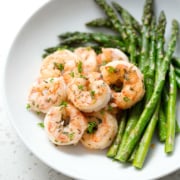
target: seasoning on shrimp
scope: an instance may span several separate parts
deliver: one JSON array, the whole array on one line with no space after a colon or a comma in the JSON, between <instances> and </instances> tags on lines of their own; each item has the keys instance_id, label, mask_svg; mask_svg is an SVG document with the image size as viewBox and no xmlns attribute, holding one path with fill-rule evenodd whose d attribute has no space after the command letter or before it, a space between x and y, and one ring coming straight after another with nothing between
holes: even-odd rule
<instances>
[{"instance_id":1,"label":"seasoning on shrimp","mask_svg":"<svg viewBox=\"0 0 180 180\"><path fill-rule=\"evenodd\" d=\"M49 78L45 79L39 78L34 82L31 89L29 93L28 100L28 108L37 112L40 112L47 113L50 108L55 105L59 105L61 101L63 101L66 97L66 85L62 76L58 78Z\"/></svg>"},{"instance_id":2,"label":"seasoning on shrimp","mask_svg":"<svg viewBox=\"0 0 180 180\"><path fill-rule=\"evenodd\" d=\"M83 114L77 109L72 105L69 103L67 103L66 106L55 106L50 109L46 115L44 121L45 133L46 131L47 135L51 142L57 145L66 145L77 144L81 138L83 134L87 128L87 121Z\"/></svg>"},{"instance_id":3,"label":"seasoning on shrimp","mask_svg":"<svg viewBox=\"0 0 180 180\"><path fill-rule=\"evenodd\" d=\"M74 70L75 67L76 69L76 64L79 59L79 57L75 54L72 52L68 50L62 49L64 50L58 50L55 52L51 54L44 59L43 59L40 71L40 76L43 78L47 78L58 77L62 75L67 72L70 72Z\"/></svg>"},{"instance_id":4,"label":"seasoning on shrimp","mask_svg":"<svg viewBox=\"0 0 180 180\"><path fill-rule=\"evenodd\" d=\"M120 91L112 89L112 101L121 109L125 109L129 108L139 101L141 100L144 95L145 92L143 80L143 76L139 69L134 65L128 62L124 61L113 61L100 68L104 81L112 87L114 85L118 87Z\"/></svg>"},{"instance_id":5,"label":"seasoning on shrimp","mask_svg":"<svg viewBox=\"0 0 180 180\"><path fill-rule=\"evenodd\" d=\"M80 57L80 58L83 63L81 63L81 71L80 73L84 72L82 73L87 74L91 72L97 71L97 65L96 56L97 56L95 52L92 48L88 47L79 47L81 48L76 48L74 51L75 54Z\"/></svg>"},{"instance_id":6,"label":"seasoning on shrimp","mask_svg":"<svg viewBox=\"0 0 180 180\"><path fill-rule=\"evenodd\" d=\"M106 106L109 101L111 96L111 92L109 86L101 79L99 79L99 73L95 73L93 77L92 75L86 77L86 79L82 78L74 78L72 82L69 85L68 83L67 89L68 99L80 110L84 112L89 112L98 111Z\"/></svg>"},{"instance_id":7,"label":"seasoning on shrimp","mask_svg":"<svg viewBox=\"0 0 180 180\"><path fill-rule=\"evenodd\" d=\"M104 113L98 112L92 113L87 116L88 123L88 127L81 139L81 143L87 148L92 149L104 149L108 147L112 142L117 132L118 125L115 116L112 115L106 111L102 112Z\"/></svg>"}]
</instances>

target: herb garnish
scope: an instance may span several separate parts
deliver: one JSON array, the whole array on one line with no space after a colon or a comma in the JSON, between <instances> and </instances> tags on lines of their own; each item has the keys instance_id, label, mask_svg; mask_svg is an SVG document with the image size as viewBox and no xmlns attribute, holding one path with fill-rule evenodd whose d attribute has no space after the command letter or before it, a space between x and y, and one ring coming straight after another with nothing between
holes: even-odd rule
<instances>
[{"instance_id":1,"label":"herb garnish","mask_svg":"<svg viewBox=\"0 0 180 180\"><path fill-rule=\"evenodd\" d=\"M30 104L26 104L26 108L28 111L31 107Z\"/></svg>"},{"instance_id":2,"label":"herb garnish","mask_svg":"<svg viewBox=\"0 0 180 180\"><path fill-rule=\"evenodd\" d=\"M81 73L82 73L82 63L83 62L79 61L78 66L78 72Z\"/></svg>"},{"instance_id":3,"label":"herb garnish","mask_svg":"<svg viewBox=\"0 0 180 180\"><path fill-rule=\"evenodd\" d=\"M95 96L95 92L96 91L92 90L90 92L91 97L94 97Z\"/></svg>"},{"instance_id":4,"label":"herb garnish","mask_svg":"<svg viewBox=\"0 0 180 180\"><path fill-rule=\"evenodd\" d=\"M114 67L110 66L108 68L108 72L111 73L115 73L116 71L116 69Z\"/></svg>"},{"instance_id":5,"label":"herb garnish","mask_svg":"<svg viewBox=\"0 0 180 180\"><path fill-rule=\"evenodd\" d=\"M110 104L108 107L108 111L110 111L110 113L113 109L113 108Z\"/></svg>"},{"instance_id":6,"label":"herb garnish","mask_svg":"<svg viewBox=\"0 0 180 180\"><path fill-rule=\"evenodd\" d=\"M126 102L130 101L130 99L126 96L122 99Z\"/></svg>"},{"instance_id":7,"label":"herb garnish","mask_svg":"<svg viewBox=\"0 0 180 180\"><path fill-rule=\"evenodd\" d=\"M73 77L74 77L74 72L72 72L74 71L70 72L70 76Z\"/></svg>"},{"instance_id":8,"label":"herb garnish","mask_svg":"<svg viewBox=\"0 0 180 180\"><path fill-rule=\"evenodd\" d=\"M64 69L64 65L60 63L54 63L55 68L56 68L61 71L65 70Z\"/></svg>"},{"instance_id":9,"label":"herb garnish","mask_svg":"<svg viewBox=\"0 0 180 180\"><path fill-rule=\"evenodd\" d=\"M90 122L88 122L88 124L87 133L91 134L94 133L95 130L96 132L97 128L97 123L94 121Z\"/></svg>"},{"instance_id":10,"label":"herb garnish","mask_svg":"<svg viewBox=\"0 0 180 180\"><path fill-rule=\"evenodd\" d=\"M66 101L62 101L60 104L60 106L64 107L68 107L67 106L68 103Z\"/></svg>"},{"instance_id":11,"label":"herb garnish","mask_svg":"<svg viewBox=\"0 0 180 180\"><path fill-rule=\"evenodd\" d=\"M69 139L72 140L74 139L74 134L76 133L73 132L69 134L68 135Z\"/></svg>"},{"instance_id":12,"label":"herb garnish","mask_svg":"<svg viewBox=\"0 0 180 180\"><path fill-rule=\"evenodd\" d=\"M39 126L42 128L44 128L44 124L45 123L42 122L38 123L38 127Z\"/></svg>"},{"instance_id":13,"label":"herb garnish","mask_svg":"<svg viewBox=\"0 0 180 180\"><path fill-rule=\"evenodd\" d=\"M83 90L84 86L82 85L78 85L78 89Z\"/></svg>"},{"instance_id":14,"label":"herb garnish","mask_svg":"<svg viewBox=\"0 0 180 180\"><path fill-rule=\"evenodd\" d=\"M54 80L54 78L51 78L50 80L51 84Z\"/></svg>"}]
</instances>

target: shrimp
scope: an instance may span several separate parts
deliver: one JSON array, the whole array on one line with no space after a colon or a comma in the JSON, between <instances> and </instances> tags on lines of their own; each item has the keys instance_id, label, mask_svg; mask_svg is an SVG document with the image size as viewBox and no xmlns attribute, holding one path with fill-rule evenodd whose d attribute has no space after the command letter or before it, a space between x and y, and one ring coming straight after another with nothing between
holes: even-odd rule
<instances>
[{"instance_id":1,"label":"shrimp","mask_svg":"<svg viewBox=\"0 0 180 180\"><path fill-rule=\"evenodd\" d=\"M102 48L102 53L100 53L97 57L97 64L100 66L112 61L117 60L129 61L128 57L119 49L113 48Z\"/></svg>"},{"instance_id":2,"label":"shrimp","mask_svg":"<svg viewBox=\"0 0 180 180\"><path fill-rule=\"evenodd\" d=\"M54 105L58 105L62 102L61 101L65 100L66 96L66 85L62 76L58 78L49 78L45 79L39 78L33 84L28 97L28 103L31 109L35 111L40 112L47 113L50 108Z\"/></svg>"},{"instance_id":3,"label":"shrimp","mask_svg":"<svg viewBox=\"0 0 180 180\"><path fill-rule=\"evenodd\" d=\"M112 100L120 109L127 109L134 105L136 103L141 100L145 93L145 90L143 80L143 76L139 69L134 65L128 62L124 61L112 61L114 62L110 62L104 66L101 66L100 70L101 70L102 75L105 82L113 87L114 85L114 91L112 87Z\"/></svg>"},{"instance_id":4,"label":"shrimp","mask_svg":"<svg viewBox=\"0 0 180 180\"><path fill-rule=\"evenodd\" d=\"M80 110L84 112L89 112L98 111L106 106L110 99L111 95L111 91L108 85L101 79L98 78L101 76L97 76L96 72L95 74L95 78L91 75L84 78L74 78L74 79L67 87L67 92L69 100Z\"/></svg>"},{"instance_id":5,"label":"shrimp","mask_svg":"<svg viewBox=\"0 0 180 180\"><path fill-rule=\"evenodd\" d=\"M57 145L66 145L77 144L81 138L84 132L87 128L87 121L83 114L72 105L69 103L65 103L61 106L55 106L50 109L46 115L44 121L45 133L46 131L47 135L51 142Z\"/></svg>"},{"instance_id":6,"label":"shrimp","mask_svg":"<svg viewBox=\"0 0 180 180\"><path fill-rule=\"evenodd\" d=\"M81 143L86 147L90 149L104 149L108 147L112 142L117 132L118 126L117 121L115 117L109 113L105 111L101 112L96 112L91 114L87 117L86 117L88 120L88 126L87 130L83 135L81 139Z\"/></svg>"},{"instance_id":7,"label":"shrimp","mask_svg":"<svg viewBox=\"0 0 180 180\"><path fill-rule=\"evenodd\" d=\"M92 48L88 47L79 47L81 48L76 48L74 51L75 54L78 55L83 63L82 64L82 70L84 74L89 74L87 73L97 71L97 67L96 54L94 50Z\"/></svg>"},{"instance_id":8,"label":"shrimp","mask_svg":"<svg viewBox=\"0 0 180 180\"><path fill-rule=\"evenodd\" d=\"M41 66L40 72L40 76L43 78L47 78L58 77L62 75L66 72L70 72L76 68L77 64L78 59L79 61L79 57L72 52L68 50L59 50L51 54L44 59Z\"/></svg>"}]
</instances>

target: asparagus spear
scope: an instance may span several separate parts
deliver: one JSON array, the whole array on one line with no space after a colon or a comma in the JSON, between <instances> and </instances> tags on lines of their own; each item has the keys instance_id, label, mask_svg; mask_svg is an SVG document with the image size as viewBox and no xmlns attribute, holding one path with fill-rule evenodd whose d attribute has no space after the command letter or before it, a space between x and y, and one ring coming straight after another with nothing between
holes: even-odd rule
<instances>
[{"instance_id":1,"label":"asparagus spear","mask_svg":"<svg viewBox=\"0 0 180 180\"><path fill-rule=\"evenodd\" d=\"M164 54L164 45L165 41L164 37L166 25L166 17L163 11L162 10L159 17L159 21L157 27L157 37L158 41L157 42L157 57L158 61L156 61L156 69L160 69L158 68L160 67L163 60ZM156 71L156 78L155 78L157 82L157 80L159 71Z\"/></svg>"},{"instance_id":2,"label":"asparagus spear","mask_svg":"<svg viewBox=\"0 0 180 180\"><path fill-rule=\"evenodd\" d=\"M112 4L113 6L122 17L123 21L127 24L127 19L130 18L132 24L135 29L139 32L141 31L141 26L139 22L124 8L119 4L115 2L112 2Z\"/></svg>"},{"instance_id":3,"label":"asparagus spear","mask_svg":"<svg viewBox=\"0 0 180 180\"><path fill-rule=\"evenodd\" d=\"M120 35L124 41L125 42L126 42L127 36L126 31L125 33L125 29L121 22L119 20L116 14L111 6L109 5L108 4L105 0L95 0L96 3L103 9L106 14L108 18L111 22L114 29L118 32L119 32Z\"/></svg>"},{"instance_id":4,"label":"asparagus spear","mask_svg":"<svg viewBox=\"0 0 180 180\"><path fill-rule=\"evenodd\" d=\"M126 31L129 37L130 42L129 43L128 51L130 55L130 59L131 63L136 64L137 62L137 38L136 33L133 28L131 23L131 19L128 17L127 16L126 23L127 23L126 26Z\"/></svg>"},{"instance_id":5,"label":"asparagus spear","mask_svg":"<svg viewBox=\"0 0 180 180\"><path fill-rule=\"evenodd\" d=\"M153 0L146 0L144 7L144 10L142 18L143 27L142 28L142 46L140 59L140 63L139 65L142 70L143 68L143 70L145 73L148 65L147 64L149 48L149 42L148 44L150 35L149 32L149 28L150 26L153 13L152 14L153 4Z\"/></svg>"},{"instance_id":6,"label":"asparagus spear","mask_svg":"<svg viewBox=\"0 0 180 180\"><path fill-rule=\"evenodd\" d=\"M102 33L92 33L78 32L73 33L72 31L72 35L71 37L69 32L68 34L68 38L65 38L64 39L65 35L63 35L63 39L60 44L63 45L71 46L75 44L83 44L83 45L87 43L87 44L91 43L94 44L94 43L104 47L110 47L119 48L124 51L127 51L123 42L119 40L119 36L115 35L109 35ZM60 36L61 38L61 35Z\"/></svg>"},{"instance_id":7,"label":"asparagus spear","mask_svg":"<svg viewBox=\"0 0 180 180\"><path fill-rule=\"evenodd\" d=\"M174 147L175 131L176 117L176 105L177 91L176 78L174 70L174 68L171 64L170 66L169 79L170 85L170 89L168 105L167 118L167 134L165 144L165 152L167 153L171 153L173 151Z\"/></svg>"},{"instance_id":8,"label":"asparagus spear","mask_svg":"<svg viewBox=\"0 0 180 180\"><path fill-rule=\"evenodd\" d=\"M180 134L180 129L177 119L176 120L176 125L175 126L177 135L179 132Z\"/></svg>"},{"instance_id":9,"label":"asparagus spear","mask_svg":"<svg viewBox=\"0 0 180 180\"><path fill-rule=\"evenodd\" d=\"M98 18L96 19L86 23L87 26L94 27L103 27L112 28L112 24L110 20L107 18Z\"/></svg>"},{"instance_id":10,"label":"asparagus spear","mask_svg":"<svg viewBox=\"0 0 180 180\"><path fill-rule=\"evenodd\" d=\"M151 97L154 87L155 75L154 77L155 73L155 69L156 55L156 33L155 29L156 25L155 20L153 17L151 24L150 42L149 45L149 67L145 69L148 71L144 72L145 76L146 95L145 96L145 104L147 104L147 103Z\"/></svg>"},{"instance_id":11,"label":"asparagus spear","mask_svg":"<svg viewBox=\"0 0 180 180\"><path fill-rule=\"evenodd\" d=\"M158 127L159 140L162 142L164 142L166 138L167 131L167 127L166 118L165 114L163 110L162 103L161 106L159 110Z\"/></svg>"},{"instance_id":12,"label":"asparagus spear","mask_svg":"<svg viewBox=\"0 0 180 180\"><path fill-rule=\"evenodd\" d=\"M159 101L160 96L164 85L165 79L166 74L169 67L170 61L174 52L176 44L178 33L178 22L175 20L173 20L172 25L172 29L170 42L169 42L167 51L166 52L165 56L160 69L158 70L162 72L160 74L159 72L159 77L152 95L150 99L142 113L134 129L132 130L126 143L126 146L123 147L118 157L115 158L119 160L119 161L123 162L127 161L135 146L137 142L140 138L142 134L144 129L148 123L154 111L158 101Z\"/></svg>"},{"instance_id":13,"label":"asparagus spear","mask_svg":"<svg viewBox=\"0 0 180 180\"><path fill-rule=\"evenodd\" d=\"M116 154L119 146L122 140L122 138L124 131L126 123L126 118L127 114L126 111L124 111L121 119L119 124L118 131L118 132L115 139L113 143L109 149L107 153L108 158L109 157L112 157L113 158Z\"/></svg>"},{"instance_id":14,"label":"asparagus spear","mask_svg":"<svg viewBox=\"0 0 180 180\"><path fill-rule=\"evenodd\" d=\"M174 66L176 75L180 77L180 68L176 67L175 68Z\"/></svg>"},{"instance_id":15,"label":"asparagus spear","mask_svg":"<svg viewBox=\"0 0 180 180\"><path fill-rule=\"evenodd\" d=\"M67 35L68 35L68 39L67 37L66 39L64 34L63 39L60 43L62 45L69 45L81 43L86 43L90 41L91 39L89 34L88 33L80 32L73 32L75 33L70 33L72 34L71 37L69 32ZM62 38L62 35L61 36Z\"/></svg>"},{"instance_id":16,"label":"asparagus spear","mask_svg":"<svg viewBox=\"0 0 180 180\"><path fill-rule=\"evenodd\" d=\"M148 125L147 129L146 129L140 142L133 161L133 166L135 166L137 168L142 168L143 165L147 154L149 149L150 144L153 136L154 132L158 119L159 105L159 101L156 109L151 119L149 124Z\"/></svg>"},{"instance_id":17,"label":"asparagus spear","mask_svg":"<svg viewBox=\"0 0 180 180\"><path fill-rule=\"evenodd\" d=\"M179 89L180 89L180 77L178 76L176 76L176 82Z\"/></svg>"},{"instance_id":18,"label":"asparagus spear","mask_svg":"<svg viewBox=\"0 0 180 180\"><path fill-rule=\"evenodd\" d=\"M126 142L132 129L134 128L138 120L139 116L141 112L141 109L142 103L140 102L137 104L131 109L130 114L127 120L127 122L123 135L122 140L117 152L116 156L118 157L120 152L121 152L122 147L126 145ZM115 158L116 160L116 157Z\"/></svg>"},{"instance_id":19,"label":"asparagus spear","mask_svg":"<svg viewBox=\"0 0 180 180\"><path fill-rule=\"evenodd\" d=\"M71 37L77 35L81 34L81 32L77 31L73 32L66 32L59 35L57 36L61 39L66 39Z\"/></svg>"},{"instance_id":20,"label":"asparagus spear","mask_svg":"<svg viewBox=\"0 0 180 180\"><path fill-rule=\"evenodd\" d=\"M153 10L152 12L153 6L153 0L146 0L144 7L144 13L143 11L142 22L143 23L142 30L142 44L141 49L139 62L139 66L144 75L144 80L146 92L145 97L146 104L148 102L150 95L151 97L152 92L152 88L151 84L153 83L150 83L148 75L151 67L149 66L150 62L149 63L149 58L150 42L149 44L150 38L150 30L151 22L153 15ZM151 88L151 92L150 90Z\"/></svg>"},{"instance_id":21,"label":"asparagus spear","mask_svg":"<svg viewBox=\"0 0 180 180\"><path fill-rule=\"evenodd\" d=\"M173 57L172 61L173 65L176 65L174 66L180 68L180 57Z\"/></svg>"}]
</instances>

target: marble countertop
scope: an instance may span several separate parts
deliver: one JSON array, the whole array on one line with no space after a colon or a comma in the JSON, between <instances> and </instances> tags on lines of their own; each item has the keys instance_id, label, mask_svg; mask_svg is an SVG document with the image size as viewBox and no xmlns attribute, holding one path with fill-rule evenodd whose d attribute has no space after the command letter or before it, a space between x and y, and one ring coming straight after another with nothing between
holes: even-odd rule
<instances>
[{"instance_id":1,"label":"marble countertop","mask_svg":"<svg viewBox=\"0 0 180 180\"><path fill-rule=\"evenodd\" d=\"M43 4L48 0L33 0L29 1L19 0L11 1L13 0L5 0L7 1L0 0L0 20L1 24L0 33L0 94L0 155L0 180L62 180L70 180L72 179L59 173L49 167L43 163L32 154L25 146L19 138L8 120L4 105L3 106L2 87L2 82L3 72L4 66L9 49L14 38L17 33L27 19ZM161 180L180 180L180 170L165 177L161 178Z\"/></svg>"}]
</instances>

